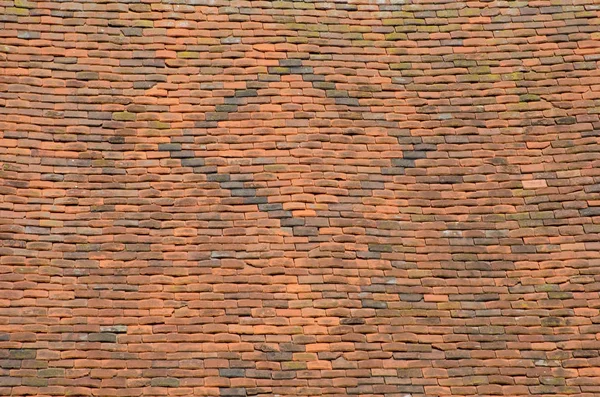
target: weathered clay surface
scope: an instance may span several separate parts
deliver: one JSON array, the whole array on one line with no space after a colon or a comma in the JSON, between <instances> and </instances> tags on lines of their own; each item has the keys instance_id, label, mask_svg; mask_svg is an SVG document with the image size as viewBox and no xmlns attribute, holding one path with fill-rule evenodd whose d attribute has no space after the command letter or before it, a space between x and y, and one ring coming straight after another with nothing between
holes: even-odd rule
<instances>
[{"instance_id":1,"label":"weathered clay surface","mask_svg":"<svg viewBox=\"0 0 600 397\"><path fill-rule=\"evenodd\" d=\"M600 71L600 7L595 0L505 1L227 1L223 0L147 1L52 1L8 0L0 2L0 396L369 396L388 397L528 395L589 397L600 395Z\"/></svg>"}]
</instances>

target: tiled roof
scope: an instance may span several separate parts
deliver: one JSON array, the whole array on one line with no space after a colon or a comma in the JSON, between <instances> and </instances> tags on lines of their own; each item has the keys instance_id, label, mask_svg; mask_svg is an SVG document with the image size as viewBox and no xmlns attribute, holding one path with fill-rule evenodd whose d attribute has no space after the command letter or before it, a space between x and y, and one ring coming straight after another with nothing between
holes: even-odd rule
<instances>
[{"instance_id":1,"label":"tiled roof","mask_svg":"<svg viewBox=\"0 0 600 397\"><path fill-rule=\"evenodd\" d=\"M481 1L426 0L298 1L177 0L151 1L54 1L0 0L0 396L359 396L363 397L514 396L545 395L588 397L600 395L600 4L595 0Z\"/></svg>"}]
</instances>

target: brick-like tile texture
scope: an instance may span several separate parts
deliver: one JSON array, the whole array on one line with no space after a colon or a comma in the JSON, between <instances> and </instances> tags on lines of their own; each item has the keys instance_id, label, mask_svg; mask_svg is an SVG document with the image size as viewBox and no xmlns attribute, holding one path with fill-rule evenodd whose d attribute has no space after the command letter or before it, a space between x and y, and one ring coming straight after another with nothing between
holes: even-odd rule
<instances>
[{"instance_id":1,"label":"brick-like tile texture","mask_svg":"<svg viewBox=\"0 0 600 397\"><path fill-rule=\"evenodd\" d=\"M600 390L600 4L595 0L487 1L422 0L300 1L153 0L61 1L0 0L0 396L329 396L425 397L452 396L599 396Z\"/></svg>"}]
</instances>

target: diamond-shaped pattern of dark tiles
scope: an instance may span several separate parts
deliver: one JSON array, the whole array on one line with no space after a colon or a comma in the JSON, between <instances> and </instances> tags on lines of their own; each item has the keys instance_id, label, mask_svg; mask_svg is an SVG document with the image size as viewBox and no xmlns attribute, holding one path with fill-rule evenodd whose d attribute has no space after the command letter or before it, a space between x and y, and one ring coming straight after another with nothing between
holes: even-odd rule
<instances>
[{"instance_id":1,"label":"diamond-shaped pattern of dark tiles","mask_svg":"<svg viewBox=\"0 0 600 397\"><path fill-rule=\"evenodd\" d=\"M585 397L597 394L597 328L598 192L598 7L593 1L538 3L367 1L211 1L132 3L64 2L58 8L51 3L16 0L0 5L0 324L0 395L132 395L359 396L379 397L563 395Z\"/></svg>"}]
</instances>

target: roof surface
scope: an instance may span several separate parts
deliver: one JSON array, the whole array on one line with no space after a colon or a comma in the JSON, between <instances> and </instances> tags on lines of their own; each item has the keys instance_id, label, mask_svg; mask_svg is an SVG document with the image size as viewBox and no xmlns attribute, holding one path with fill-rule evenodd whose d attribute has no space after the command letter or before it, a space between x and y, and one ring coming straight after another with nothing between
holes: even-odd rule
<instances>
[{"instance_id":1,"label":"roof surface","mask_svg":"<svg viewBox=\"0 0 600 397\"><path fill-rule=\"evenodd\" d=\"M588 397L600 395L600 76L600 7L595 0L547 1L119 1L0 1L0 396L355 396L390 397L529 395Z\"/></svg>"}]
</instances>

